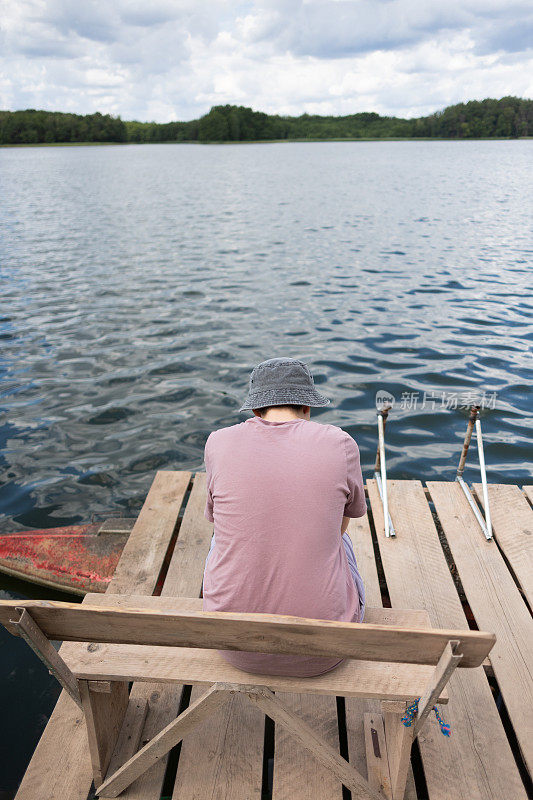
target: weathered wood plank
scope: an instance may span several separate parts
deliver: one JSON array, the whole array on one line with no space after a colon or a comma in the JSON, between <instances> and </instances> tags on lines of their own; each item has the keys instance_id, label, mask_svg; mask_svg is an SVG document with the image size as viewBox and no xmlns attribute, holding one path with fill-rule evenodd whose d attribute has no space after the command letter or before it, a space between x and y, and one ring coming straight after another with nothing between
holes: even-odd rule
<instances>
[{"instance_id":1,"label":"weathered wood plank","mask_svg":"<svg viewBox=\"0 0 533 800\"><path fill-rule=\"evenodd\" d=\"M104 778L116 745L128 705L129 696L128 683L112 683L109 693L98 692L93 691L89 681L79 681L79 689L83 704L94 780L96 785L102 782Z\"/></svg>"},{"instance_id":2,"label":"weathered wood plank","mask_svg":"<svg viewBox=\"0 0 533 800\"><path fill-rule=\"evenodd\" d=\"M437 664L447 641L457 639L457 652L462 654L461 667L479 666L494 645L494 634L478 631L422 629L365 623L353 623L307 619L282 615L192 611L186 609L166 610L156 608L136 609L134 596L131 607L90 606L57 601L27 601L0 600L0 621L8 627L14 627L9 621L18 608L24 608L48 639L65 641L240 650L264 652L265 641L269 641L268 653L289 654L414 663Z\"/></svg>"},{"instance_id":3,"label":"weathered wood plank","mask_svg":"<svg viewBox=\"0 0 533 800\"><path fill-rule=\"evenodd\" d=\"M533 622L529 611L495 542L486 540L476 526L474 516L460 488L456 483L428 482L428 486L469 603L478 625L496 633L497 641L490 656L493 669L501 691L525 761L533 773Z\"/></svg>"},{"instance_id":4,"label":"weathered wood plank","mask_svg":"<svg viewBox=\"0 0 533 800\"><path fill-rule=\"evenodd\" d=\"M16 800L34 800L38 797L45 797L49 800L86 800L92 779L92 774L83 715L66 693L62 692L29 764L16 796ZM167 549L173 533L185 492L190 480L190 473L157 472L144 504L117 566L116 577L110 582L109 591L117 593L127 591L139 594L143 592L151 594L155 588ZM146 552L148 557L145 561L139 558L137 554ZM160 506L163 510L161 514L157 513Z\"/></svg>"},{"instance_id":5,"label":"weathered wood plank","mask_svg":"<svg viewBox=\"0 0 533 800\"><path fill-rule=\"evenodd\" d=\"M403 800L407 781L410 763L410 756L414 735L413 727L405 727L401 721L401 717L404 711L397 711L395 702L389 705L386 701L381 704L383 713L384 725L392 793L393 800Z\"/></svg>"},{"instance_id":6,"label":"weathered wood plank","mask_svg":"<svg viewBox=\"0 0 533 800\"><path fill-rule=\"evenodd\" d=\"M289 797L299 800L319 800L342 797L342 791L338 780L311 755L284 729L277 726L276 730L274 770L273 800L284 800ZM367 603L365 614L365 622L384 624L386 617L390 622L392 610L368 606L381 606L381 598L367 517L350 521L348 531L353 543L359 569L365 583ZM329 697L282 693L278 694L294 712L318 729L323 737L333 746L339 748L339 740L336 698ZM379 713L379 701L347 697L345 701L348 744L350 763L363 775L367 774L365 751L364 718L366 712ZM405 612L400 614L420 614L419 621L409 623L415 626L429 627L429 617L426 612ZM411 772L411 780L405 800L416 800ZM364 536L358 537L353 533L366 526L368 539ZM392 624L404 624L399 616ZM374 581L365 578L374 571Z\"/></svg>"},{"instance_id":7,"label":"weathered wood plank","mask_svg":"<svg viewBox=\"0 0 533 800\"><path fill-rule=\"evenodd\" d=\"M273 783L273 800L285 800L289 798L297 800L342 800L342 786L338 778L320 762L297 740L283 726L275 724L275 745ZM291 712L311 726L316 733L340 754L336 696L314 696L295 693L276 692L276 695Z\"/></svg>"},{"instance_id":8,"label":"weathered wood plank","mask_svg":"<svg viewBox=\"0 0 533 800\"><path fill-rule=\"evenodd\" d=\"M206 800L210 798L228 798L232 800L261 800L264 729L264 714L252 705L242 693L236 693L220 710L183 740L172 800ZM205 686L193 687L191 702L195 701L205 690Z\"/></svg>"},{"instance_id":9,"label":"weathered wood plank","mask_svg":"<svg viewBox=\"0 0 533 800\"><path fill-rule=\"evenodd\" d=\"M177 773L172 798L176 800L208 800L212 798L230 798L234 800L261 800L261 790L264 729L264 715L241 695L235 695L228 703L182 742ZM187 538L182 540L178 552L183 558L176 558L170 566L168 576L177 588L176 594L200 596L205 562L210 545L213 527L203 516L206 494L206 474L196 472L195 481L204 488L198 499L195 518L191 522ZM201 686L192 689L191 702L206 688ZM153 800L143 796L138 800Z\"/></svg>"},{"instance_id":10,"label":"weathered wood plank","mask_svg":"<svg viewBox=\"0 0 533 800\"><path fill-rule=\"evenodd\" d=\"M210 716L229 699L228 689L222 684L217 683L212 686L193 702L177 717L171 721L114 773L110 774L100 786L97 785L97 794L107 795L111 797L116 797L138 777L158 761L168 754L169 750L179 742L205 719Z\"/></svg>"},{"instance_id":11,"label":"weathered wood plank","mask_svg":"<svg viewBox=\"0 0 533 800\"><path fill-rule=\"evenodd\" d=\"M46 666L51 674L59 681L63 688L80 708L82 708L82 702L76 680L65 664L62 658L53 646L46 635L40 629L26 609L16 607L12 608L13 614L8 615L10 619L7 627L16 635L20 635Z\"/></svg>"},{"instance_id":12,"label":"weathered wood plank","mask_svg":"<svg viewBox=\"0 0 533 800\"><path fill-rule=\"evenodd\" d=\"M79 679L98 680L157 682L172 684L178 680L185 685L208 684L217 681L266 685L273 691L301 692L304 685L306 693L370 698L403 699L408 700L417 697L431 679L435 668L429 665L404 664L346 659L333 670L313 677L298 678L251 673L245 673L226 662L216 650L196 648L151 648L149 659L144 646L102 644L65 658L67 665ZM447 702L447 694L444 688L440 696L440 702Z\"/></svg>"},{"instance_id":13,"label":"weathered wood plank","mask_svg":"<svg viewBox=\"0 0 533 800\"><path fill-rule=\"evenodd\" d=\"M196 473L180 527L177 544L180 540L183 547L175 547L162 590L162 597L173 597L182 589L190 596L198 595L200 591L197 572L192 568L188 574L189 582L178 567L181 553L191 540L196 542L198 559L205 558L210 542L210 526L202 515L205 502L205 473ZM175 684L170 686L159 683L135 683L129 698L148 700L148 713L141 737L141 747L152 739L178 715L183 687ZM121 793L121 800L159 800L168 757L164 756Z\"/></svg>"},{"instance_id":14,"label":"weathered wood plank","mask_svg":"<svg viewBox=\"0 0 533 800\"><path fill-rule=\"evenodd\" d=\"M457 645L456 641L450 640L447 645L435 670L434 675L430 681L420 699L417 710L416 720L413 727L413 734L417 735L421 729L434 706L442 690L448 682L451 675L460 662L462 655L455 655L455 650Z\"/></svg>"},{"instance_id":15,"label":"weathered wood plank","mask_svg":"<svg viewBox=\"0 0 533 800\"><path fill-rule=\"evenodd\" d=\"M516 576L527 600L533 607L533 511L524 495L517 486L504 484L488 484L488 491L490 511L494 535ZM473 489L483 508L483 496L481 484L474 484Z\"/></svg>"},{"instance_id":16,"label":"weathered wood plank","mask_svg":"<svg viewBox=\"0 0 533 800\"><path fill-rule=\"evenodd\" d=\"M358 568L364 583L366 599L366 605L364 622L371 620L374 609L382 605L381 593L368 516L350 520L348 533L352 541L354 552L356 556ZM362 700L346 698L345 703L347 736L350 762L364 775L367 769L365 754L366 744L364 732L364 714L381 715L380 700ZM405 800L416 800L416 791L412 769L410 767L408 775ZM420 624L427 628L430 624L429 616L425 610L420 610ZM383 609L383 613L390 614L394 609Z\"/></svg>"},{"instance_id":17,"label":"weathered wood plank","mask_svg":"<svg viewBox=\"0 0 533 800\"><path fill-rule=\"evenodd\" d=\"M526 794L483 669L479 667L471 670L456 670L449 683L450 701L445 711L446 721L451 724L452 736L448 739L443 737L438 725L427 723L418 738L431 800L447 800L465 798L472 800L499 800L503 797L511 797L515 800L525 800ZM379 546L392 605L410 606L428 609L434 626L466 628L467 622L438 538L433 519L420 481L388 481L390 509L398 536L386 539L383 533L382 507L375 481L368 481L368 489L378 537Z\"/></svg>"},{"instance_id":18,"label":"weathered wood plank","mask_svg":"<svg viewBox=\"0 0 533 800\"><path fill-rule=\"evenodd\" d=\"M148 710L148 704L145 699L133 701L130 699L123 723L119 735L118 740L108 767L107 775L112 775L117 770L137 752ZM100 800L107 800L105 793L99 795Z\"/></svg>"},{"instance_id":19,"label":"weathered wood plank","mask_svg":"<svg viewBox=\"0 0 533 800\"><path fill-rule=\"evenodd\" d=\"M86 595L91 606L123 608L133 607L141 609L168 611L188 611L195 612L202 611L203 603L201 598L167 596L111 595L99 593L91 593ZM367 606L365 613L365 622L375 625L394 625L409 628L430 628L430 615L424 609L398 609Z\"/></svg>"},{"instance_id":20,"label":"weathered wood plank","mask_svg":"<svg viewBox=\"0 0 533 800\"><path fill-rule=\"evenodd\" d=\"M382 793L388 800L392 800L392 792L383 718L382 714L364 713L364 729L368 780L372 788Z\"/></svg>"},{"instance_id":21,"label":"weathered wood plank","mask_svg":"<svg viewBox=\"0 0 533 800\"><path fill-rule=\"evenodd\" d=\"M275 695L265 687L258 687L247 693L250 700L259 706L276 724L285 727L296 740L314 756L326 769L331 770L342 783L354 793L356 797L367 800L383 800L361 774L338 753L338 748L332 746L321 738L314 725L310 725L284 704L279 695Z\"/></svg>"}]
</instances>

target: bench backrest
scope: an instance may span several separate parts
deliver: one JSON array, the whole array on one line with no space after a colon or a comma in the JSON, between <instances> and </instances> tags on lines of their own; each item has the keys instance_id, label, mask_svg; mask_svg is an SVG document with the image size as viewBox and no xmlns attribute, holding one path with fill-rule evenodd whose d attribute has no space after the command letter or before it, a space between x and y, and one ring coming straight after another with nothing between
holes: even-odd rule
<instances>
[{"instance_id":1,"label":"bench backrest","mask_svg":"<svg viewBox=\"0 0 533 800\"><path fill-rule=\"evenodd\" d=\"M25 608L47 638L52 640L236 650L268 653L334 657L386 662L401 662L419 664L436 664L449 640L457 640L459 644L455 652L462 655L460 667L478 667L494 645L496 635L478 631L410 628L397 626L350 623L308 619L281 615L192 611L188 609L186 600L181 604L177 597L172 609L135 608L135 597L130 597L131 606L94 606L54 601L24 600L0 601L0 622L12 633L18 633L10 621L19 619L19 608Z\"/></svg>"}]
</instances>

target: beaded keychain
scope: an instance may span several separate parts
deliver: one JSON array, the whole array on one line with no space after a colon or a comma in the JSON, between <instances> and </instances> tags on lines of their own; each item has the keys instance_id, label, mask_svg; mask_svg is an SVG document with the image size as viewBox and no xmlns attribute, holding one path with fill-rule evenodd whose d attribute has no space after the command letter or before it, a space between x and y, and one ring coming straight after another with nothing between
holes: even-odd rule
<instances>
[{"instance_id":1,"label":"beaded keychain","mask_svg":"<svg viewBox=\"0 0 533 800\"><path fill-rule=\"evenodd\" d=\"M414 717L416 716L420 697L407 707L405 715L403 716L401 720L406 727L410 727L412 725ZM439 713L436 705L434 705L432 709L435 713L436 718L439 724L441 730L444 735L449 737L451 734L451 730L449 725L445 723Z\"/></svg>"}]
</instances>

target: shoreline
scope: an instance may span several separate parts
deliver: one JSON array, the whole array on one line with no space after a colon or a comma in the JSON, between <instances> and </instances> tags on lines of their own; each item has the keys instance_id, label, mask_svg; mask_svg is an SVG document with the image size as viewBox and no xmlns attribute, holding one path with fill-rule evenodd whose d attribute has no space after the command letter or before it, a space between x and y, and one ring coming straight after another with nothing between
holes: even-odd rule
<instances>
[{"instance_id":1,"label":"shoreline","mask_svg":"<svg viewBox=\"0 0 533 800\"><path fill-rule=\"evenodd\" d=\"M110 142L57 142L23 143L0 144L0 149L14 148L47 147L127 146L136 145L142 146L153 145L225 145L299 143L352 142L404 142L435 141L458 142L493 141L525 141L533 139L530 135L522 137L470 137L466 138L438 137L359 137L280 139L244 140L237 141L233 140L205 141L192 140L152 142Z\"/></svg>"}]
</instances>

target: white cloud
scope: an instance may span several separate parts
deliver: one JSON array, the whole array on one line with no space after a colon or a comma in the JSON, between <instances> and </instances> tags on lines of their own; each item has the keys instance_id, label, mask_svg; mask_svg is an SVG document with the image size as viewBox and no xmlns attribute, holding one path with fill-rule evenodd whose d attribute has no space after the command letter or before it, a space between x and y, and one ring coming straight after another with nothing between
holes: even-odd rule
<instances>
[{"instance_id":1,"label":"white cloud","mask_svg":"<svg viewBox=\"0 0 533 800\"><path fill-rule=\"evenodd\" d=\"M272 113L291 114L309 113L342 114L374 110L386 115L419 116L458 101L507 95L532 96L533 55L528 34L533 14L529 0L342 0L204 0L154 0L149 4L140 0L83 0L21 0L5 5L0 33L0 108L45 108L89 113L98 110L131 119L189 119L205 113L214 104L236 103Z\"/></svg>"}]
</instances>

